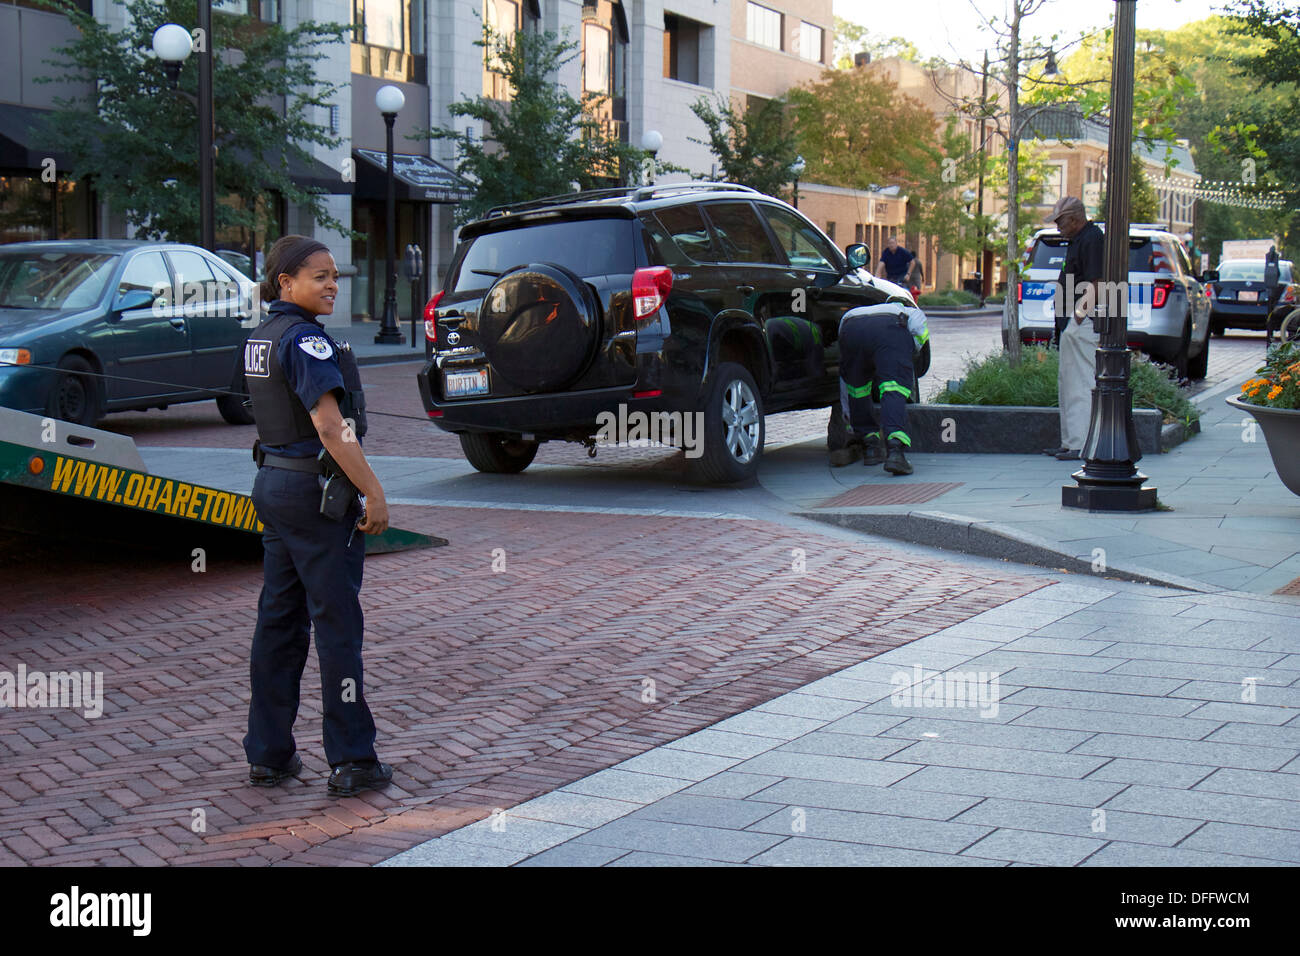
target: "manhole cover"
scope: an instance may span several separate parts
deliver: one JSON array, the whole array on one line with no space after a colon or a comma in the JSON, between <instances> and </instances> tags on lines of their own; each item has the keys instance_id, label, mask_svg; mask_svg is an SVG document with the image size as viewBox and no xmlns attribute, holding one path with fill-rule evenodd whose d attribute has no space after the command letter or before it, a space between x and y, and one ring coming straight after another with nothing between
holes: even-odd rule
<instances>
[{"instance_id":1,"label":"manhole cover","mask_svg":"<svg viewBox=\"0 0 1300 956\"><path fill-rule=\"evenodd\" d=\"M1282 595L1300 595L1300 578L1298 578L1278 590L1274 593Z\"/></svg>"},{"instance_id":2,"label":"manhole cover","mask_svg":"<svg viewBox=\"0 0 1300 956\"><path fill-rule=\"evenodd\" d=\"M822 508L845 507L862 507L921 503L929 501L962 485L964 483L891 483L887 484L866 484L850 490L823 502L815 507Z\"/></svg>"}]
</instances>

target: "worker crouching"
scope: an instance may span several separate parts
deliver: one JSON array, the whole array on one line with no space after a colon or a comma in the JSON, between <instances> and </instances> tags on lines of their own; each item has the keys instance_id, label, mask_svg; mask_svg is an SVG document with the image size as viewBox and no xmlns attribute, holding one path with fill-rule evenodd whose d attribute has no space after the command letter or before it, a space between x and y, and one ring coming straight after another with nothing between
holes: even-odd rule
<instances>
[{"instance_id":1,"label":"worker crouching","mask_svg":"<svg viewBox=\"0 0 1300 956\"><path fill-rule=\"evenodd\" d=\"M831 453L830 464L839 468L860 458L869 466L883 463L888 473L903 476L914 473L904 451L912 444L907 429L907 400L912 397L917 380L929 368L929 336L925 314L918 308L897 303L851 309L842 316L839 329L841 404L850 432L845 446ZM879 417L873 406L873 392L879 395Z\"/></svg>"}]
</instances>

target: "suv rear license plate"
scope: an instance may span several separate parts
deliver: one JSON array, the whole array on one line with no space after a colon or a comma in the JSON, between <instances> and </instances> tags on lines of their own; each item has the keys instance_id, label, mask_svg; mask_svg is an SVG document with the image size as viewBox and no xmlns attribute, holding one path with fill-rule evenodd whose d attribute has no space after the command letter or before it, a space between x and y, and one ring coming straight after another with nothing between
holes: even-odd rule
<instances>
[{"instance_id":1,"label":"suv rear license plate","mask_svg":"<svg viewBox=\"0 0 1300 956\"><path fill-rule=\"evenodd\" d=\"M446 372L444 382L444 394L448 399L488 394L489 390L488 370L484 368L468 371Z\"/></svg>"},{"instance_id":2,"label":"suv rear license plate","mask_svg":"<svg viewBox=\"0 0 1300 956\"><path fill-rule=\"evenodd\" d=\"M1258 302L1258 291L1242 290L1238 294L1238 301L1245 302Z\"/></svg>"}]
</instances>

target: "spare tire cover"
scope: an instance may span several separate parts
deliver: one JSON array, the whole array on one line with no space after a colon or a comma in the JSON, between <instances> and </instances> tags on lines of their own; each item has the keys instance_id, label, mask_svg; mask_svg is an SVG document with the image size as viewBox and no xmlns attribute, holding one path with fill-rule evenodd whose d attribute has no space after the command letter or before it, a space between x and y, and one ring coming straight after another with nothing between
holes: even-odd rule
<instances>
[{"instance_id":1,"label":"spare tire cover","mask_svg":"<svg viewBox=\"0 0 1300 956\"><path fill-rule=\"evenodd\" d=\"M599 341L599 306L593 293L581 278L562 266L549 263L533 263L504 272L489 289L481 304L478 325L480 344L495 374L521 389L531 392L557 390L569 384L586 369Z\"/></svg>"}]
</instances>

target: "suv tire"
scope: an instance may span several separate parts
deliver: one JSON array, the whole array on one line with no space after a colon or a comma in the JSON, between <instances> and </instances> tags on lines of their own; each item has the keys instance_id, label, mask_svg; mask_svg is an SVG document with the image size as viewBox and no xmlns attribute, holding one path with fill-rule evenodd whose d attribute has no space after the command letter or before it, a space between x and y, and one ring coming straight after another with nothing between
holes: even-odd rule
<instances>
[{"instance_id":1,"label":"suv tire","mask_svg":"<svg viewBox=\"0 0 1300 956\"><path fill-rule=\"evenodd\" d=\"M1170 363L1174 368L1179 381L1189 379L1189 361L1190 339L1191 333L1189 320L1185 320L1178 349L1170 359Z\"/></svg>"},{"instance_id":2,"label":"suv tire","mask_svg":"<svg viewBox=\"0 0 1300 956\"><path fill-rule=\"evenodd\" d=\"M495 375L528 393L560 391L576 380L589 365L601 340L600 306L594 293L584 280L566 268L552 263L534 263L512 269L498 277L483 297L478 320L479 341Z\"/></svg>"},{"instance_id":3,"label":"suv tire","mask_svg":"<svg viewBox=\"0 0 1300 956\"><path fill-rule=\"evenodd\" d=\"M498 434L468 433L458 435L466 459L479 472L510 474L521 472L531 464L540 444L535 441L526 441Z\"/></svg>"},{"instance_id":4,"label":"suv tire","mask_svg":"<svg viewBox=\"0 0 1300 956\"><path fill-rule=\"evenodd\" d=\"M701 456L694 460L693 473L703 481L717 484L734 483L754 478L762 452L765 426L761 394L751 373L742 365L729 361L718 365L708 379L704 390L703 413L703 447Z\"/></svg>"},{"instance_id":5,"label":"suv tire","mask_svg":"<svg viewBox=\"0 0 1300 956\"><path fill-rule=\"evenodd\" d=\"M1208 357L1211 338L1207 335L1202 349L1199 355L1190 359L1187 365L1189 379L1193 381L1200 381L1205 379L1208 373Z\"/></svg>"}]
</instances>

